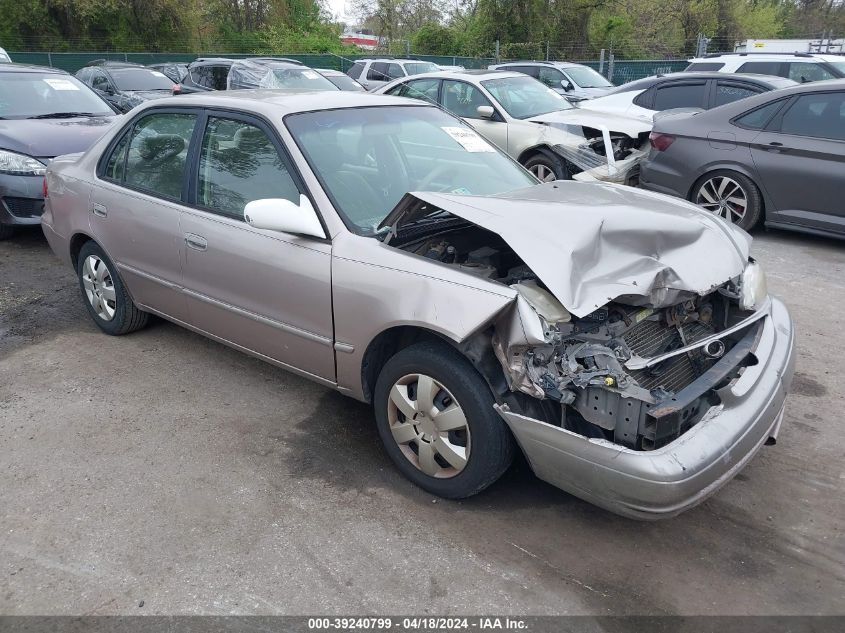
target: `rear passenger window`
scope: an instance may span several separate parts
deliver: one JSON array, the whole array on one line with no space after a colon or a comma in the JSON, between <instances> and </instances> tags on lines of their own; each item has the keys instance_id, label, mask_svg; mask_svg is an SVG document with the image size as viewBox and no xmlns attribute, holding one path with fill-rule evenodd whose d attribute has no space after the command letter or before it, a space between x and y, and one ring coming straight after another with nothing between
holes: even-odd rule
<instances>
[{"instance_id":1,"label":"rear passenger window","mask_svg":"<svg viewBox=\"0 0 845 633\"><path fill-rule=\"evenodd\" d=\"M387 72L389 77L392 79L400 78L405 76L403 70L399 64L389 64Z\"/></svg>"},{"instance_id":2,"label":"rear passenger window","mask_svg":"<svg viewBox=\"0 0 845 633\"><path fill-rule=\"evenodd\" d=\"M103 176L104 178L120 182L124 179L127 149L129 144L129 134L125 134L123 138L114 148L106 166Z\"/></svg>"},{"instance_id":3,"label":"rear passenger window","mask_svg":"<svg viewBox=\"0 0 845 633\"><path fill-rule=\"evenodd\" d=\"M784 100L778 100L744 114L734 120L736 124L744 128L756 130L762 130L774 116L784 103Z\"/></svg>"},{"instance_id":4,"label":"rear passenger window","mask_svg":"<svg viewBox=\"0 0 845 633\"><path fill-rule=\"evenodd\" d=\"M743 64L737 69L736 73L747 73L780 76L784 76L782 73L782 62L776 61L759 61L757 62L747 62Z\"/></svg>"},{"instance_id":5,"label":"rear passenger window","mask_svg":"<svg viewBox=\"0 0 845 633\"><path fill-rule=\"evenodd\" d=\"M654 102L653 109L659 111L675 108L696 107L705 107L705 101L706 83L697 83L695 84L687 84L659 87L656 91Z\"/></svg>"},{"instance_id":6,"label":"rear passenger window","mask_svg":"<svg viewBox=\"0 0 845 633\"><path fill-rule=\"evenodd\" d=\"M752 96L761 92L759 89L750 87L751 86L719 82L717 86L714 107L727 104L742 99Z\"/></svg>"},{"instance_id":7,"label":"rear passenger window","mask_svg":"<svg viewBox=\"0 0 845 633\"><path fill-rule=\"evenodd\" d=\"M439 79L423 79L404 83L391 90L389 94L393 95L418 99L437 104L439 85Z\"/></svg>"},{"instance_id":8,"label":"rear passenger window","mask_svg":"<svg viewBox=\"0 0 845 633\"><path fill-rule=\"evenodd\" d=\"M371 64L370 68L367 75L367 80L382 81L387 81L390 79L387 73L387 63L379 62Z\"/></svg>"},{"instance_id":9,"label":"rear passenger window","mask_svg":"<svg viewBox=\"0 0 845 633\"><path fill-rule=\"evenodd\" d=\"M149 115L139 120L133 128L129 142L124 181L128 185L168 199L177 200L181 199L187 153L197 116L193 114L163 113Z\"/></svg>"},{"instance_id":10,"label":"rear passenger window","mask_svg":"<svg viewBox=\"0 0 845 633\"><path fill-rule=\"evenodd\" d=\"M352 78L357 80L360 76L364 67L364 65L360 63L356 62L352 66L347 73L348 76Z\"/></svg>"},{"instance_id":11,"label":"rear passenger window","mask_svg":"<svg viewBox=\"0 0 845 633\"><path fill-rule=\"evenodd\" d=\"M300 192L271 140L263 130L246 122L210 116L203 140L200 157L197 201L199 205L219 214L240 220L244 220L244 207L249 202L260 199L283 198L298 204Z\"/></svg>"}]
</instances>

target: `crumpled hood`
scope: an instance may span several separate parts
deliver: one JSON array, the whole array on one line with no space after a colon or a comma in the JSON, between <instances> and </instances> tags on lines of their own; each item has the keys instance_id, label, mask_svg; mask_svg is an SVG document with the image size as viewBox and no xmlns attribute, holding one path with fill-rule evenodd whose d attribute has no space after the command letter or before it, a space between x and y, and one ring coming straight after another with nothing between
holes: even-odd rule
<instances>
[{"instance_id":1,"label":"crumpled hood","mask_svg":"<svg viewBox=\"0 0 845 633\"><path fill-rule=\"evenodd\" d=\"M0 120L0 148L40 158L49 158L64 154L85 151L109 129L119 117L115 116L104 116L102 117L83 117L71 119L20 119Z\"/></svg>"},{"instance_id":2,"label":"crumpled hood","mask_svg":"<svg viewBox=\"0 0 845 633\"><path fill-rule=\"evenodd\" d=\"M623 186L601 183L558 182L545 184L491 197L435 193L408 193L383 222L381 226L398 226L441 209L500 235L568 310L577 317L583 317L615 299L634 305L650 305L657 308L676 303L679 293L707 294L716 287L741 274L748 260L751 238L743 231L687 202Z\"/></svg>"},{"instance_id":3,"label":"crumpled hood","mask_svg":"<svg viewBox=\"0 0 845 633\"><path fill-rule=\"evenodd\" d=\"M611 132L621 132L635 139L639 134L651 132L652 126L651 122L638 118L623 115L601 112L578 107L570 109L558 111L529 118L534 122L544 123L554 127L561 127L565 129L570 126L577 126L597 128L602 125L606 126Z\"/></svg>"}]
</instances>

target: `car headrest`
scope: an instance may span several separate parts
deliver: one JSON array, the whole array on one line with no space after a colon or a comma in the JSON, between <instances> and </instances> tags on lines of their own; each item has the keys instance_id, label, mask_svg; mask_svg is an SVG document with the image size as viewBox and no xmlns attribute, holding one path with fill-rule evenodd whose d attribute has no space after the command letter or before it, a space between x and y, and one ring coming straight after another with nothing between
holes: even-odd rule
<instances>
[{"instance_id":1,"label":"car headrest","mask_svg":"<svg viewBox=\"0 0 845 633\"><path fill-rule=\"evenodd\" d=\"M142 159L146 161L162 161L177 155L181 153L185 148L186 142L181 136L173 134L161 134L144 138L139 148L139 154Z\"/></svg>"}]
</instances>

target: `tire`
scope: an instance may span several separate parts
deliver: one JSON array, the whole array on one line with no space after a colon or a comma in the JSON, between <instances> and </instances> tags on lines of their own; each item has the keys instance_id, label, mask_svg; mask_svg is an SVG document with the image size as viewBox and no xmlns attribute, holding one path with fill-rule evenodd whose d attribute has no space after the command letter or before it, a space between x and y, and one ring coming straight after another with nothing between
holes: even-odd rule
<instances>
[{"instance_id":1,"label":"tire","mask_svg":"<svg viewBox=\"0 0 845 633\"><path fill-rule=\"evenodd\" d=\"M566 180L572 177L563 159L551 155L544 152L540 152L532 155L525 162L523 166L543 182L549 182L555 180Z\"/></svg>"},{"instance_id":2,"label":"tire","mask_svg":"<svg viewBox=\"0 0 845 633\"><path fill-rule=\"evenodd\" d=\"M441 497L453 499L465 498L476 494L496 481L507 470L513 459L514 443L509 430L493 408L495 402L490 388L467 359L446 344L420 343L404 349L387 361L376 382L373 400L378 431L388 454L401 473L424 490ZM434 407L427 410L437 414L423 415L426 409L418 404L424 396L420 390L423 384L432 386L429 392ZM417 416L412 420L397 405L402 400L402 407ZM464 429L458 428L462 419L465 423ZM460 464L462 453L466 460Z\"/></svg>"},{"instance_id":3,"label":"tire","mask_svg":"<svg viewBox=\"0 0 845 633\"><path fill-rule=\"evenodd\" d=\"M753 181L743 174L729 170L718 170L704 175L694 185L690 196L690 200L705 209L735 224L744 230L749 231L757 225L762 215L763 205L761 193Z\"/></svg>"},{"instance_id":4,"label":"tire","mask_svg":"<svg viewBox=\"0 0 845 633\"><path fill-rule=\"evenodd\" d=\"M0 241L8 239L14 234L14 227L10 225L0 224Z\"/></svg>"},{"instance_id":5,"label":"tire","mask_svg":"<svg viewBox=\"0 0 845 633\"><path fill-rule=\"evenodd\" d=\"M148 322L150 315L138 309L133 302L117 272L115 267L100 246L92 241L83 244L78 257L77 272L82 297L90 315L100 329L108 335L124 335L143 328Z\"/></svg>"}]
</instances>

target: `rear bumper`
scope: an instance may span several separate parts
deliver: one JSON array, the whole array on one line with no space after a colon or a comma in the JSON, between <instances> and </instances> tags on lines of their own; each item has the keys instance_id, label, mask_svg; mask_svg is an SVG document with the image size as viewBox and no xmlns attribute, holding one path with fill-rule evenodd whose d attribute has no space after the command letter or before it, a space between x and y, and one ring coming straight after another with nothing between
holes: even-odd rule
<instances>
[{"instance_id":1,"label":"rear bumper","mask_svg":"<svg viewBox=\"0 0 845 633\"><path fill-rule=\"evenodd\" d=\"M794 336L791 318L783 303L774 298L753 351L757 363L745 368L738 378L718 392L722 402L707 412L700 422L675 441L655 451L633 451L604 440L596 440L496 407L508 424L538 477L568 492L621 515L642 519L655 519L674 516L706 499L737 474L768 439L777 436L783 414L786 395L794 372Z\"/></svg>"},{"instance_id":2,"label":"rear bumper","mask_svg":"<svg viewBox=\"0 0 845 633\"><path fill-rule=\"evenodd\" d=\"M0 224L7 225L38 225L43 211L44 201L42 196L43 176L26 176L0 175Z\"/></svg>"},{"instance_id":3,"label":"rear bumper","mask_svg":"<svg viewBox=\"0 0 845 633\"><path fill-rule=\"evenodd\" d=\"M689 190L692 186L689 170L684 168L676 169L671 165L667 164L665 157L658 155L658 161L653 158L654 150L650 150L650 152L640 163L639 185L644 189L677 197L686 198Z\"/></svg>"}]
</instances>

